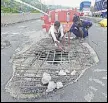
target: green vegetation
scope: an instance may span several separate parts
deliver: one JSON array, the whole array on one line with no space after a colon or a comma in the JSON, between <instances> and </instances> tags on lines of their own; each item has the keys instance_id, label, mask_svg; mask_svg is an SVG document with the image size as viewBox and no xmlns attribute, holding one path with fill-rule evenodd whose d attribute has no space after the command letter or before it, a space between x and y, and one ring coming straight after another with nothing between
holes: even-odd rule
<instances>
[{"instance_id":1,"label":"green vegetation","mask_svg":"<svg viewBox=\"0 0 108 103\"><path fill-rule=\"evenodd\" d=\"M31 13L40 13L40 12L35 10L31 10Z\"/></svg>"},{"instance_id":2,"label":"green vegetation","mask_svg":"<svg viewBox=\"0 0 108 103\"><path fill-rule=\"evenodd\" d=\"M14 0L1 0L1 12L4 13L14 13L29 12L34 13L38 13L40 12L23 4L21 4L17 2ZM67 7L59 5L47 5L43 4L40 2L39 1L41 0L21 0L23 1L29 4L30 4L35 7L44 11L45 13L48 9L49 7L49 10L60 9L67 9L71 7Z\"/></svg>"},{"instance_id":3,"label":"green vegetation","mask_svg":"<svg viewBox=\"0 0 108 103\"><path fill-rule=\"evenodd\" d=\"M15 13L28 12L34 13L38 13L40 12L36 10L31 8L19 3L14 0L1 0L1 12L4 13ZM39 1L37 0L21 0L32 5L40 9L41 6Z\"/></svg>"},{"instance_id":4,"label":"green vegetation","mask_svg":"<svg viewBox=\"0 0 108 103\"><path fill-rule=\"evenodd\" d=\"M15 8L5 7L1 6L1 11L4 13L18 13L18 12L17 8Z\"/></svg>"}]
</instances>

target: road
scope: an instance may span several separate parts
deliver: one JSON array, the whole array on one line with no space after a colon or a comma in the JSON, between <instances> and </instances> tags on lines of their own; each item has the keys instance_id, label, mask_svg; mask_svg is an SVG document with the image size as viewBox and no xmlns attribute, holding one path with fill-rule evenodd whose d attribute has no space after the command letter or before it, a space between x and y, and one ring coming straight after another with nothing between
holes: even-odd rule
<instances>
[{"instance_id":1,"label":"road","mask_svg":"<svg viewBox=\"0 0 108 103\"><path fill-rule=\"evenodd\" d=\"M87 38L87 40L91 47L94 49L98 56L100 61L99 61L98 65L95 66L87 70L81 78L76 83L72 84L69 85L64 88L63 89L62 93L59 93L55 95L52 97L44 98L40 100L31 100L36 102L43 101L55 101L62 102L66 101L79 102L106 102L107 100L107 28L103 28L99 26L100 25L94 23L94 25L90 28L89 33L89 38ZM44 23L40 20L33 20L35 21L30 21L13 25L12 26L4 27L1 28L1 33L2 40L7 40L9 41L11 45L3 49L1 49L1 101L4 102L9 102L18 101L16 102L27 101L25 100L15 99L10 96L10 94L5 91L5 86L9 79L11 78L12 74L12 66L10 62L9 64L9 61L12 55L16 52L15 50L22 45L30 44L31 41L30 38L33 38L34 41L38 41L41 37L41 33L42 31L41 24Z\"/></svg>"}]
</instances>

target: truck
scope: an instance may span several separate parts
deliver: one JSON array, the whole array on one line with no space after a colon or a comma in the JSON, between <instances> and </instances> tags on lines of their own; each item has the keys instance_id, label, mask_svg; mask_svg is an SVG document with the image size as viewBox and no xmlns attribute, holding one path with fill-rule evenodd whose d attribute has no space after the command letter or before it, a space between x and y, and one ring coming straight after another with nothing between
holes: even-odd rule
<instances>
[{"instance_id":1,"label":"truck","mask_svg":"<svg viewBox=\"0 0 108 103\"><path fill-rule=\"evenodd\" d=\"M93 14L94 17L98 17L107 18L107 0L95 0L95 2Z\"/></svg>"},{"instance_id":2,"label":"truck","mask_svg":"<svg viewBox=\"0 0 108 103\"><path fill-rule=\"evenodd\" d=\"M84 16L82 15L87 16L91 16L91 10L90 12L91 2L89 1L82 1L80 4L80 16Z\"/></svg>"}]
</instances>

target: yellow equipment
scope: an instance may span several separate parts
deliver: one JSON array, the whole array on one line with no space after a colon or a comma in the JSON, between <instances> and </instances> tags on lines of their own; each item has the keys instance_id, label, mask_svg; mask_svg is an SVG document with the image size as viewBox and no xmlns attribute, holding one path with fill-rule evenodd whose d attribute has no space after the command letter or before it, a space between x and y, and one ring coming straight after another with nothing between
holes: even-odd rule
<instances>
[{"instance_id":1,"label":"yellow equipment","mask_svg":"<svg viewBox=\"0 0 108 103\"><path fill-rule=\"evenodd\" d=\"M107 27L107 19L103 19L103 20L98 23L103 27Z\"/></svg>"}]
</instances>

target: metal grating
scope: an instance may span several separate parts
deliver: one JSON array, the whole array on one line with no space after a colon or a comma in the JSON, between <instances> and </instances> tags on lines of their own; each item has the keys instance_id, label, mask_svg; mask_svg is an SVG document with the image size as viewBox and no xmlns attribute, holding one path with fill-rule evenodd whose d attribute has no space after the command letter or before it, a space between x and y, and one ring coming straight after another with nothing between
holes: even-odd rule
<instances>
[{"instance_id":1,"label":"metal grating","mask_svg":"<svg viewBox=\"0 0 108 103\"><path fill-rule=\"evenodd\" d=\"M49 96L46 94L47 84L46 86L41 83L42 76L44 72L46 72L50 74L52 78L52 82L53 80L56 84L57 81L61 81L65 87L69 82L74 82L79 76L84 69L87 68L91 67L94 63L94 61L91 56L89 50L76 40L73 40L71 41L72 45L70 45L70 51L68 52L62 52L52 47L54 47L53 44L51 44L50 40L45 39L45 42L44 40L40 41L40 42L39 46L34 45L28 50L26 52L17 54L12 58L13 64L15 67L15 72L12 79L11 80L6 86L8 91L12 94L13 94L19 98L38 98L43 96ZM57 73L61 70L65 70L68 69L69 71L66 76L61 76ZM74 69L75 70L77 71L76 75L71 75L71 73ZM55 89L52 93L57 92ZM56 65L51 65L53 64L58 64Z\"/></svg>"},{"instance_id":2,"label":"metal grating","mask_svg":"<svg viewBox=\"0 0 108 103\"><path fill-rule=\"evenodd\" d=\"M68 52L64 52L56 50L54 51L39 51L36 53L34 54L36 55L39 60L45 60L49 63L53 63L52 64L56 63L65 62L69 62ZM38 57L39 57L40 58L38 58Z\"/></svg>"}]
</instances>

